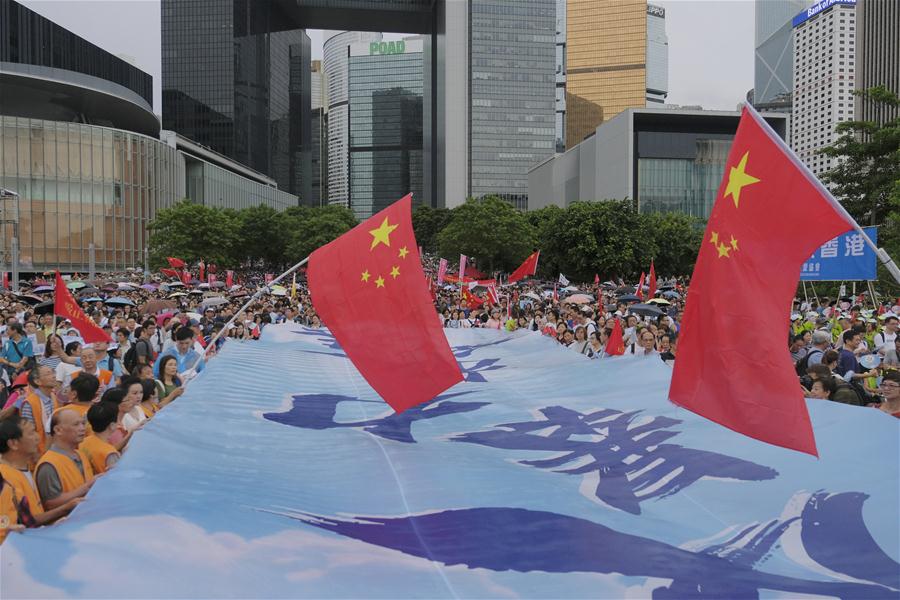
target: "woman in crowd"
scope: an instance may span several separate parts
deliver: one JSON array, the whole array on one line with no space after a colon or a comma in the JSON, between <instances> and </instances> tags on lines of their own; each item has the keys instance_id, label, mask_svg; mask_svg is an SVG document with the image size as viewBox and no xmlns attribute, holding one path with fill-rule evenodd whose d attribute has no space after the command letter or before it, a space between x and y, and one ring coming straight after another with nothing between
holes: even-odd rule
<instances>
[{"instance_id":1,"label":"woman in crowd","mask_svg":"<svg viewBox=\"0 0 900 600\"><path fill-rule=\"evenodd\" d=\"M591 346L586 334L586 330L584 326L577 326L574 332L574 341L567 347L583 355L590 357L591 353Z\"/></svg>"},{"instance_id":2,"label":"woman in crowd","mask_svg":"<svg viewBox=\"0 0 900 600\"><path fill-rule=\"evenodd\" d=\"M62 362L71 365L76 365L78 358L70 356L66 353L63 340L59 335L51 332L47 338L43 355L37 358L37 363L41 366L47 366L55 370Z\"/></svg>"},{"instance_id":3,"label":"woman in crowd","mask_svg":"<svg viewBox=\"0 0 900 600\"><path fill-rule=\"evenodd\" d=\"M177 374L178 366L176 357L171 355L165 355L161 360L159 368L160 379L155 382L158 389L159 407L162 408L180 396L184 392L183 383Z\"/></svg>"},{"instance_id":4,"label":"woman in crowd","mask_svg":"<svg viewBox=\"0 0 900 600\"><path fill-rule=\"evenodd\" d=\"M140 406L142 402L144 393L143 389L143 385L140 379L133 377L128 377L123 380L120 386L126 394L121 406L127 408L121 420L122 424L128 432L132 432L139 428L140 426L147 418Z\"/></svg>"},{"instance_id":5,"label":"woman in crowd","mask_svg":"<svg viewBox=\"0 0 900 600\"><path fill-rule=\"evenodd\" d=\"M141 380L142 390L142 399L140 405L142 411L147 419L153 418L160 408L158 404L158 387L153 379L148 380Z\"/></svg>"}]
</instances>

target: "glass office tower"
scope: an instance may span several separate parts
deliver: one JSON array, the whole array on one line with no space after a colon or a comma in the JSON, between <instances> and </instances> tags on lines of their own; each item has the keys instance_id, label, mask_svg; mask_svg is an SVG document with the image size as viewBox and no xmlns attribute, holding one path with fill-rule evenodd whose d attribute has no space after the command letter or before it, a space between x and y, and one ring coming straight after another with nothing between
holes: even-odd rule
<instances>
[{"instance_id":1,"label":"glass office tower","mask_svg":"<svg viewBox=\"0 0 900 600\"><path fill-rule=\"evenodd\" d=\"M422 201L423 143L423 42L420 37L405 40L351 44L350 49L349 72L349 204L358 219L366 219L412 191L415 200Z\"/></svg>"},{"instance_id":2,"label":"glass office tower","mask_svg":"<svg viewBox=\"0 0 900 600\"><path fill-rule=\"evenodd\" d=\"M556 0L469 0L470 28L469 189L472 196L498 195L522 210L527 209L528 170L533 165L554 154L556 143Z\"/></svg>"}]
</instances>

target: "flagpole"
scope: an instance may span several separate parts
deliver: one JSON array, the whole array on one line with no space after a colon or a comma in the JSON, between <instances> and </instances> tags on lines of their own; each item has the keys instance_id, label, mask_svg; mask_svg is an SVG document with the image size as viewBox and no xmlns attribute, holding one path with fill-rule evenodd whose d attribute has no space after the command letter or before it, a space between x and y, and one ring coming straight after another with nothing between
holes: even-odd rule
<instances>
[{"instance_id":1,"label":"flagpole","mask_svg":"<svg viewBox=\"0 0 900 600\"><path fill-rule=\"evenodd\" d=\"M774 143L780 147L788 159L792 161L797 168L806 175L808 179L820 192L838 213L851 223L853 228L865 241L895 280L900 284L900 269L893 259L883 248L879 248L846 209L796 155L779 135L778 136L765 120L750 103L744 105L753 117Z\"/></svg>"},{"instance_id":2,"label":"flagpole","mask_svg":"<svg viewBox=\"0 0 900 600\"><path fill-rule=\"evenodd\" d=\"M234 322L238 317L242 313L253 303L257 301L262 294L271 290L270 288L308 262L310 257L308 256L274 279L270 282L266 283L264 287L256 291L251 297L234 315L210 341L207 347L214 348L216 342Z\"/></svg>"}]
</instances>

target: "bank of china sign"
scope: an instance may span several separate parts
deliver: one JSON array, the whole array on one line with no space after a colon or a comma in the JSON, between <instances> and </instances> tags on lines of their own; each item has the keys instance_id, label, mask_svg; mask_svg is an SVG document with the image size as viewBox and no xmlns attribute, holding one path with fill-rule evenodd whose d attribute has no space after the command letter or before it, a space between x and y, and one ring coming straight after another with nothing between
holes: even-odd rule
<instances>
[{"instance_id":1,"label":"bank of china sign","mask_svg":"<svg viewBox=\"0 0 900 600\"><path fill-rule=\"evenodd\" d=\"M822 0L815 4L794 17L792 21L792 26L796 27L825 10L837 4L850 5L855 5L857 0Z\"/></svg>"}]
</instances>

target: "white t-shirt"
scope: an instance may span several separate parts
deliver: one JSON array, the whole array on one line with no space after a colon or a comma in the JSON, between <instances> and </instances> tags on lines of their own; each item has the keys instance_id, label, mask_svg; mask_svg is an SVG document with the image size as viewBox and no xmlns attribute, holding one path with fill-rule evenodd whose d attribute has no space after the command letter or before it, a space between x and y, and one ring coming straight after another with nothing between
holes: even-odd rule
<instances>
[{"instance_id":1,"label":"white t-shirt","mask_svg":"<svg viewBox=\"0 0 900 600\"><path fill-rule=\"evenodd\" d=\"M145 421L147 417L140 406L136 406L123 417L123 425L128 432L135 430L139 426L141 422Z\"/></svg>"},{"instance_id":2,"label":"white t-shirt","mask_svg":"<svg viewBox=\"0 0 900 600\"><path fill-rule=\"evenodd\" d=\"M897 333L891 333L885 330L884 332L878 333L874 336L874 341L875 351L882 352L892 349L895 341L897 337Z\"/></svg>"}]
</instances>

